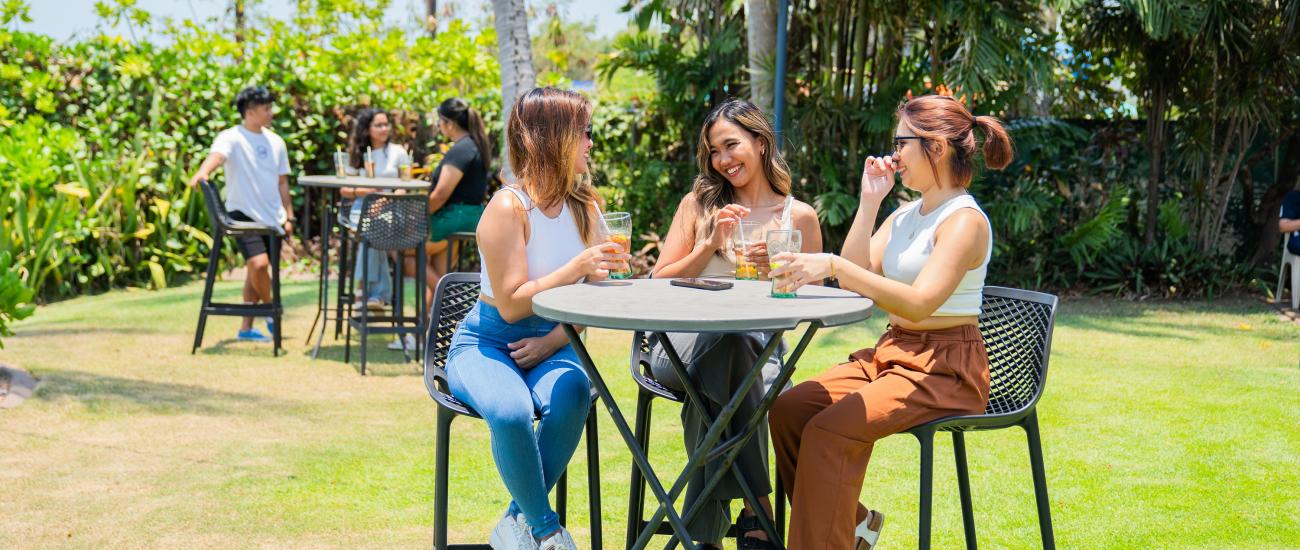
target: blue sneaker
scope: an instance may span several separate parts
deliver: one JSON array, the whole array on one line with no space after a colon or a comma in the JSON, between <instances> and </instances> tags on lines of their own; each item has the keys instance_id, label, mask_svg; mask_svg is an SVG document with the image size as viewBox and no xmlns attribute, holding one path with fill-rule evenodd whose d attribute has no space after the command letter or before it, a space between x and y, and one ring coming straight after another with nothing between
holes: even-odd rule
<instances>
[{"instance_id":1,"label":"blue sneaker","mask_svg":"<svg viewBox=\"0 0 1300 550\"><path fill-rule=\"evenodd\" d=\"M271 338L262 333L256 329L250 329L246 331L242 330L238 332L237 337L238 341L265 343L271 342Z\"/></svg>"},{"instance_id":2,"label":"blue sneaker","mask_svg":"<svg viewBox=\"0 0 1300 550\"><path fill-rule=\"evenodd\" d=\"M274 317L269 316L265 318L265 320L268 334L274 334L275 332L274 328L275 323Z\"/></svg>"}]
</instances>

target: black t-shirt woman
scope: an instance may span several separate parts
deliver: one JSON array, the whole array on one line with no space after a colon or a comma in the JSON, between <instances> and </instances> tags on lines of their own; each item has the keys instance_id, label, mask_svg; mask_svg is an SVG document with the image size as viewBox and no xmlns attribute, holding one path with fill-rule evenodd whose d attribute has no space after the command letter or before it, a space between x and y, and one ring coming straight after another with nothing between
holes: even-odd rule
<instances>
[{"instance_id":1,"label":"black t-shirt woman","mask_svg":"<svg viewBox=\"0 0 1300 550\"><path fill-rule=\"evenodd\" d=\"M446 239L449 234L459 232L474 232L484 209L492 150L481 116L462 99L452 98L441 103L438 108L438 130L453 143L432 173L432 190L429 197L429 284L434 286L442 274L448 252Z\"/></svg>"}]
</instances>

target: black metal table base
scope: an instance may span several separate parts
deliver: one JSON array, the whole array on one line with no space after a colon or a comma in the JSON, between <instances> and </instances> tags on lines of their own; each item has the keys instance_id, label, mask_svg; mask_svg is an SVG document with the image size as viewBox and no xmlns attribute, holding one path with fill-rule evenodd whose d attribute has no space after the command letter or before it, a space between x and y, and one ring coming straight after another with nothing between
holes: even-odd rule
<instances>
[{"instance_id":1,"label":"black metal table base","mask_svg":"<svg viewBox=\"0 0 1300 550\"><path fill-rule=\"evenodd\" d=\"M740 482L745 500L755 512L761 526L776 547L784 548L783 538L743 475L733 464L741 448L755 433L782 388L790 379L799 359L821 324L815 322L810 324L781 370L776 380L766 392L754 417L748 420L743 430L722 441L723 435L743 400L755 383L761 380L762 368L777 348L784 331L776 331L751 369L722 410L714 413L703 406L695 379L688 374L679 355L663 332L657 334L690 401L699 405L710 426L698 448L689 457L687 463L669 490L665 489L635 437L575 328L567 323L563 327L616 427L627 444L635 466L640 470L651 491L660 503L632 546L636 550L645 549L665 518L675 538L665 547L671 550L680 541L690 548L695 548L694 540L686 526L702 509L700 501L679 515L674 503L685 489L692 474L707 462L719 460L723 466L706 480L702 494L708 495L727 475L733 475Z\"/></svg>"}]
</instances>

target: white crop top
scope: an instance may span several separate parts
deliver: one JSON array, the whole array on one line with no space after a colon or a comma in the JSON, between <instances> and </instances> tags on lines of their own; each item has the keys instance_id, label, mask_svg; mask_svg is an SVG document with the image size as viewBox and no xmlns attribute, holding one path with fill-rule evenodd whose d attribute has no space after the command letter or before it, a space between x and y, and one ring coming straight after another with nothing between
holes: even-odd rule
<instances>
[{"instance_id":1,"label":"white crop top","mask_svg":"<svg viewBox=\"0 0 1300 550\"><path fill-rule=\"evenodd\" d=\"M526 243L526 250L529 280L536 279L556 271L582 252L587 248L579 232L576 222L566 201L560 213L554 218L546 217L540 208L536 208L523 190L515 187L507 186L502 189L512 192L520 202L527 213L530 233ZM481 294L493 298L493 292L486 264L482 264L480 275Z\"/></svg>"},{"instance_id":2,"label":"white crop top","mask_svg":"<svg viewBox=\"0 0 1300 550\"><path fill-rule=\"evenodd\" d=\"M979 266L966 272L951 296L934 312L933 316L967 316L979 314L982 301L982 292L993 247L992 228L987 216L970 194L963 194L949 199L929 214L921 214L922 200L917 200L900 208L899 214L893 217L890 236L882 260L883 275L889 279L908 284L912 284L928 261L933 250L936 229L949 217L962 208L974 209L981 214L989 225L990 236L985 258Z\"/></svg>"}]
</instances>

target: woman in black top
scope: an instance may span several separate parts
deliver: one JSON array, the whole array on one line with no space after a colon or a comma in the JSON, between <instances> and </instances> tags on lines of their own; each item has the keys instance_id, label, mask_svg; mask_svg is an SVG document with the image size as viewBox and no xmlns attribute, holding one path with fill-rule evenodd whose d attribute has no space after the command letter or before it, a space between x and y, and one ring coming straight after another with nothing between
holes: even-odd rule
<instances>
[{"instance_id":1,"label":"woman in black top","mask_svg":"<svg viewBox=\"0 0 1300 550\"><path fill-rule=\"evenodd\" d=\"M459 98L450 98L438 106L438 130L454 143L432 173L433 187L428 200L430 237L428 274L430 289L440 280L448 252L446 236L456 232L474 232L483 212L487 189L487 179L492 149L480 114Z\"/></svg>"}]
</instances>

